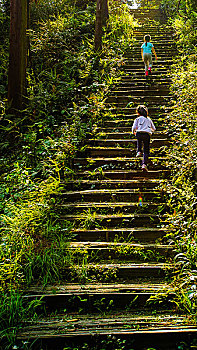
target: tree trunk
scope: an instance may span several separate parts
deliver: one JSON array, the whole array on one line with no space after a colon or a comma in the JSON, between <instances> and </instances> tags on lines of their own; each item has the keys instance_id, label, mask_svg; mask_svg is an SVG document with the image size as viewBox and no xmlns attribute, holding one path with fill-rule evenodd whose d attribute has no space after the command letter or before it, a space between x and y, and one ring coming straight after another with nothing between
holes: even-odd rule
<instances>
[{"instance_id":1,"label":"tree trunk","mask_svg":"<svg viewBox=\"0 0 197 350\"><path fill-rule=\"evenodd\" d=\"M102 0L97 0L96 16L95 31L95 51L101 51L102 47Z\"/></svg>"},{"instance_id":2,"label":"tree trunk","mask_svg":"<svg viewBox=\"0 0 197 350\"><path fill-rule=\"evenodd\" d=\"M28 19L27 10L27 0L10 0L10 42L9 61L8 84L8 99L10 106L12 110L22 110L25 92L26 64L27 66L27 23Z\"/></svg>"},{"instance_id":3,"label":"tree trunk","mask_svg":"<svg viewBox=\"0 0 197 350\"><path fill-rule=\"evenodd\" d=\"M96 16L95 33L95 50L97 51L101 51L102 47L102 36L103 32L102 27L105 26L106 26L108 17L109 17L108 4L108 0L97 0Z\"/></svg>"},{"instance_id":4,"label":"tree trunk","mask_svg":"<svg viewBox=\"0 0 197 350\"><path fill-rule=\"evenodd\" d=\"M108 1L109 0L103 0L102 3L102 25L105 26L107 25L107 21L109 17Z\"/></svg>"}]
</instances>

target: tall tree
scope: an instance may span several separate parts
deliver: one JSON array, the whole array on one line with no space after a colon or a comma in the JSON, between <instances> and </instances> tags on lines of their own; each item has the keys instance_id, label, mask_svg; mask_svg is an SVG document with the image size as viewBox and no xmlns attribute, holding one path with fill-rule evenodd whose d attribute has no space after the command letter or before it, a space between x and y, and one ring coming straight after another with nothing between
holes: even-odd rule
<instances>
[{"instance_id":1,"label":"tall tree","mask_svg":"<svg viewBox=\"0 0 197 350\"><path fill-rule=\"evenodd\" d=\"M108 4L108 0L103 0L102 5L102 25L105 26L107 25L107 21L109 17L109 11Z\"/></svg>"},{"instance_id":2,"label":"tall tree","mask_svg":"<svg viewBox=\"0 0 197 350\"><path fill-rule=\"evenodd\" d=\"M28 13L27 9L28 7L28 0L10 0L10 42L9 61L8 84L8 100L11 106L12 110L18 110L22 109L25 92L25 83L27 60L27 33Z\"/></svg>"},{"instance_id":3,"label":"tall tree","mask_svg":"<svg viewBox=\"0 0 197 350\"><path fill-rule=\"evenodd\" d=\"M108 17L109 17L108 4L108 0L97 0L96 16L95 33L95 49L96 51L100 51L102 48L102 42L103 26L106 26Z\"/></svg>"}]
</instances>

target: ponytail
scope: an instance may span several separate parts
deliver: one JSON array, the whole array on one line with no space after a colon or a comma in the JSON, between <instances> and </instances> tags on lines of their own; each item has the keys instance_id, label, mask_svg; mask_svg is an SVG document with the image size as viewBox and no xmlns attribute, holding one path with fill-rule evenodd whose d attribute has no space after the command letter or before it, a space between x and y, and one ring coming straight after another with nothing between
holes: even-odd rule
<instances>
[{"instance_id":1,"label":"ponytail","mask_svg":"<svg viewBox=\"0 0 197 350\"><path fill-rule=\"evenodd\" d=\"M151 36L149 35L145 35L144 38L145 44L147 47L147 42L150 42L151 38Z\"/></svg>"},{"instance_id":2,"label":"ponytail","mask_svg":"<svg viewBox=\"0 0 197 350\"><path fill-rule=\"evenodd\" d=\"M137 113L142 116L147 117L148 115L148 111L147 107L143 105L139 105L136 109L136 113Z\"/></svg>"}]
</instances>

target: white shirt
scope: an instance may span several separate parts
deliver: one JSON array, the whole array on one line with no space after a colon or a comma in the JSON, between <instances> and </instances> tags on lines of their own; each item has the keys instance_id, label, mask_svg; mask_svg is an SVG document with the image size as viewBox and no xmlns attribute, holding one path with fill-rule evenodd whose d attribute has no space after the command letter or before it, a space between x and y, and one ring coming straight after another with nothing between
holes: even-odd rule
<instances>
[{"instance_id":1,"label":"white shirt","mask_svg":"<svg viewBox=\"0 0 197 350\"><path fill-rule=\"evenodd\" d=\"M134 121L132 128L132 133L137 132L146 132L150 134L156 130L156 129L153 122L152 121L149 117L139 116Z\"/></svg>"}]
</instances>

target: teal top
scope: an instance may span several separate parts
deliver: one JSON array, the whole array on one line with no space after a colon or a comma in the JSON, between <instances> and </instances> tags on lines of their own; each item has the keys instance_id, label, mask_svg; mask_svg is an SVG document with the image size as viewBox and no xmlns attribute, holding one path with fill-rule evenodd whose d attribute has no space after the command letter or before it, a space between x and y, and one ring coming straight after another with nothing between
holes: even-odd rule
<instances>
[{"instance_id":1,"label":"teal top","mask_svg":"<svg viewBox=\"0 0 197 350\"><path fill-rule=\"evenodd\" d=\"M143 49L143 53L152 53L152 51L151 51L153 46L155 45L151 44L153 43L147 42L147 46L146 47L146 43L142 44L141 48Z\"/></svg>"}]
</instances>

